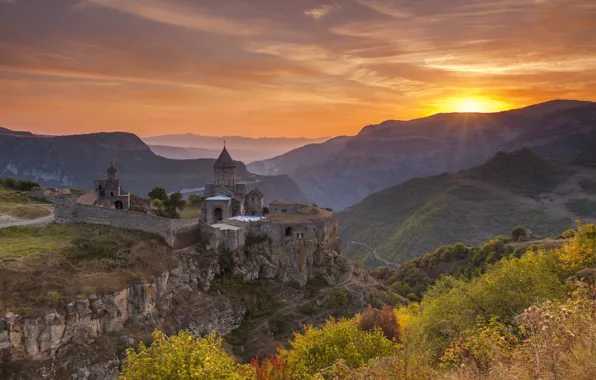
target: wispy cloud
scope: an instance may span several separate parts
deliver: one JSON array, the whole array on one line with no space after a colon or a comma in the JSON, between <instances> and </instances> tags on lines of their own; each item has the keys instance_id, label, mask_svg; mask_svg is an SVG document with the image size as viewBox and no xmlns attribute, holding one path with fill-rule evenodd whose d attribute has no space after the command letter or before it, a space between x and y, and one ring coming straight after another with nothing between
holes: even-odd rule
<instances>
[{"instance_id":1,"label":"wispy cloud","mask_svg":"<svg viewBox=\"0 0 596 380\"><path fill-rule=\"evenodd\" d=\"M228 35L247 36L252 36L261 34L266 30L266 26L261 23L248 20L242 21L236 20L214 15L210 13L205 9L196 6L192 7L173 1L145 0L86 0L78 4L74 8L81 9L98 6L101 7L106 7L147 19L162 23L209 32Z\"/></svg>"},{"instance_id":2,"label":"wispy cloud","mask_svg":"<svg viewBox=\"0 0 596 380\"><path fill-rule=\"evenodd\" d=\"M332 4L333 5L326 4L328 5L323 5L310 9L304 11L304 14L316 20L320 20L321 19L328 14L333 11L341 9L342 8L338 5Z\"/></svg>"}]
</instances>

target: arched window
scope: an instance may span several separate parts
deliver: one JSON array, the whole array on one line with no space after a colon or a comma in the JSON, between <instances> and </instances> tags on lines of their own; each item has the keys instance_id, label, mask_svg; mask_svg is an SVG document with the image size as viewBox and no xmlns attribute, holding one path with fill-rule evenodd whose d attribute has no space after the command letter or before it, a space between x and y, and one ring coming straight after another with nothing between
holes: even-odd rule
<instances>
[{"instance_id":1,"label":"arched window","mask_svg":"<svg viewBox=\"0 0 596 380\"><path fill-rule=\"evenodd\" d=\"M115 208L118 209L123 209L123 203L120 201L116 201L115 204Z\"/></svg>"},{"instance_id":2,"label":"arched window","mask_svg":"<svg viewBox=\"0 0 596 380\"><path fill-rule=\"evenodd\" d=\"M291 227L287 227L285 231L285 236L288 237L292 236L292 229Z\"/></svg>"}]
</instances>

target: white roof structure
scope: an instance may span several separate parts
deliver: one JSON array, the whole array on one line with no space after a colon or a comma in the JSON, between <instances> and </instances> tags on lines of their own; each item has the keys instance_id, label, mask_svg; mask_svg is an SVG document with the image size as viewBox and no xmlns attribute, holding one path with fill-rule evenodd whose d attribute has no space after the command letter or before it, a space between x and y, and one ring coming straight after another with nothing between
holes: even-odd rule
<instances>
[{"instance_id":1,"label":"white roof structure","mask_svg":"<svg viewBox=\"0 0 596 380\"><path fill-rule=\"evenodd\" d=\"M214 200L231 200L231 197L221 194L206 198L207 201Z\"/></svg>"},{"instance_id":2,"label":"white roof structure","mask_svg":"<svg viewBox=\"0 0 596 380\"><path fill-rule=\"evenodd\" d=\"M229 219L242 222L254 222L259 221L266 220L266 217L258 216L251 216L243 215L239 215L231 218Z\"/></svg>"}]
</instances>

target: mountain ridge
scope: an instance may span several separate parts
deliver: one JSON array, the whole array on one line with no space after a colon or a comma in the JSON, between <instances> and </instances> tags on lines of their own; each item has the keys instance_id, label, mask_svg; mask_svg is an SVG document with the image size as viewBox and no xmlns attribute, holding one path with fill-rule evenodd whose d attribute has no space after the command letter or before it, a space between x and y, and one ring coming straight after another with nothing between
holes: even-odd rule
<instances>
[{"instance_id":1,"label":"mountain ridge","mask_svg":"<svg viewBox=\"0 0 596 380\"><path fill-rule=\"evenodd\" d=\"M520 146L508 146L507 143L529 131L537 131L553 122L547 115L568 112L571 119L582 120L582 112L590 111L594 106L594 102L555 100L518 109L493 113L445 113L408 121L386 121L379 124L365 126L356 136L344 136L328 140L322 144L312 144L269 160L251 163L247 166L251 171L260 174L286 174L293 178L308 197L319 204L339 210L358 202L371 193L411 178L461 170L482 164L500 150L513 151L531 145L529 141ZM568 150L562 149L557 158L574 155L578 152L569 150L573 144L563 144ZM585 141L581 134L574 134L573 143L581 144ZM596 123L586 124L586 129L596 131ZM549 152L545 150L538 150L542 154Z\"/></svg>"},{"instance_id":2,"label":"mountain ridge","mask_svg":"<svg viewBox=\"0 0 596 380\"><path fill-rule=\"evenodd\" d=\"M44 136L0 135L0 176L10 176L20 179L30 179L44 186L90 188L95 180L105 177L105 169L112 163L118 168L121 181L125 190L144 197L153 187L159 186L171 191L187 188L198 188L212 180L214 159L172 160L157 155L136 135L126 132L99 132L100 133L63 136ZM261 190L269 201L276 198L301 201L306 199L293 181L285 176L270 177L254 175L248 172L243 162L237 162L237 172L240 180L251 183L259 182Z\"/></svg>"}]
</instances>

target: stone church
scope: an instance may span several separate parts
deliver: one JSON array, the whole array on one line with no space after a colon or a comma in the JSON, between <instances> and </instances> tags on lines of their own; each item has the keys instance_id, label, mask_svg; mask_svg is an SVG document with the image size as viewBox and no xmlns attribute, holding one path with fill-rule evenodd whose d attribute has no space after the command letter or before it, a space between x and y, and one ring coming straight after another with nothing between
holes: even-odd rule
<instances>
[{"instance_id":1,"label":"stone church","mask_svg":"<svg viewBox=\"0 0 596 380\"><path fill-rule=\"evenodd\" d=\"M106 171L106 179L94 181L94 192L86 196L91 199L90 195L94 195L93 203L98 206L109 207L126 210L130 208L130 194L121 190L120 182L117 173L117 169L111 164Z\"/></svg>"},{"instance_id":2,"label":"stone church","mask_svg":"<svg viewBox=\"0 0 596 380\"><path fill-rule=\"evenodd\" d=\"M261 216L263 212L263 203L264 195L256 188L247 193L246 185L237 183L236 178L236 164L228 152L225 146L214 165L214 184L206 184L204 194L205 198L201 205L201 217L203 221L209 224L215 224L225 219L242 215L251 216Z\"/></svg>"}]
</instances>

